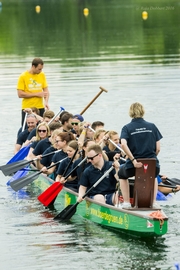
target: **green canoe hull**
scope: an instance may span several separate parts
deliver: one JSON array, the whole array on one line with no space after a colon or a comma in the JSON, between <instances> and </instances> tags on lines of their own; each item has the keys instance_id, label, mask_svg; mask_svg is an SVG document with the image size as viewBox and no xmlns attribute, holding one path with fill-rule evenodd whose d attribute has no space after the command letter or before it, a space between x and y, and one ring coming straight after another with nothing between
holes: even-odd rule
<instances>
[{"instance_id":1,"label":"green canoe hull","mask_svg":"<svg viewBox=\"0 0 180 270\"><path fill-rule=\"evenodd\" d=\"M105 204L98 203L93 200L88 198L82 202L77 206L76 214L78 214L82 217L86 219L101 225L126 233L144 237L148 237L161 236L167 233L168 227L168 218L162 210L158 211L154 209L136 210L131 210L121 209ZM59 211L63 210L64 207L71 204L75 204L77 200L77 193L69 189L64 187L57 197L55 203L55 208ZM29 190L37 195L39 195L52 184L52 180L49 178L41 174L28 188ZM161 218L155 218L148 215L156 212L160 213L164 216Z\"/></svg>"}]
</instances>

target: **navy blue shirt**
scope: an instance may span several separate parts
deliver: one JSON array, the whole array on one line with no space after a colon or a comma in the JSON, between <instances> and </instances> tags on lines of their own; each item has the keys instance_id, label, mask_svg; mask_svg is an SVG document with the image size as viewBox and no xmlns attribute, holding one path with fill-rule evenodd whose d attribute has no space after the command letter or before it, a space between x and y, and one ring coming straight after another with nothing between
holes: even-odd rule
<instances>
[{"instance_id":1,"label":"navy blue shirt","mask_svg":"<svg viewBox=\"0 0 180 270\"><path fill-rule=\"evenodd\" d=\"M112 165L112 162L106 161L104 161L104 165L101 170L98 169L93 166L92 164L84 171L80 180L80 185L87 187L87 189L88 189L94 185L104 174ZM104 195L114 193L116 189L116 186L117 182L114 176L116 172L115 173L115 169L111 171L108 176L107 176L94 188L92 190L89 194L89 196L93 196L97 194L101 194Z\"/></svg>"},{"instance_id":2,"label":"navy blue shirt","mask_svg":"<svg viewBox=\"0 0 180 270\"><path fill-rule=\"evenodd\" d=\"M58 169L56 172L57 175L60 175L65 177L66 176L71 172L73 168L73 164L70 165L65 175L63 175L65 171L71 160L72 159L68 158L64 160L59 164ZM78 185L78 181L76 177L74 180L68 182L68 180L64 185L65 187L77 189Z\"/></svg>"},{"instance_id":3,"label":"navy blue shirt","mask_svg":"<svg viewBox=\"0 0 180 270\"><path fill-rule=\"evenodd\" d=\"M87 162L87 160L78 167L77 168L72 174L72 178L73 176L77 176L79 182L81 177L81 176L84 170L90 166L91 164L91 162ZM73 170L83 159L82 157L80 158L75 161L74 160L73 166Z\"/></svg>"},{"instance_id":4,"label":"navy blue shirt","mask_svg":"<svg viewBox=\"0 0 180 270\"><path fill-rule=\"evenodd\" d=\"M30 132L29 133L28 129L23 130L25 131L19 133L17 140L17 142L16 143L20 145L21 145L26 141L28 136Z\"/></svg>"},{"instance_id":5,"label":"navy blue shirt","mask_svg":"<svg viewBox=\"0 0 180 270\"><path fill-rule=\"evenodd\" d=\"M135 118L128 124L123 127L121 133L120 139L125 139L127 142L127 144L135 159L142 158L156 158L156 167L159 167L159 162L156 155L156 142L160 140L162 137L161 133L155 125L155 124L146 121L142 118ZM125 166L126 169L134 167L130 159L127 159Z\"/></svg>"},{"instance_id":6,"label":"navy blue shirt","mask_svg":"<svg viewBox=\"0 0 180 270\"><path fill-rule=\"evenodd\" d=\"M107 153L111 151L107 145L103 147L103 150ZM119 152L120 154L120 151L117 147L112 151Z\"/></svg>"},{"instance_id":7,"label":"navy blue shirt","mask_svg":"<svg viewBox=\"0 0 180 270\"><path fill-rule=\"evenodd\" d=\"M47 167L51 165L53 157L54 154L47 156L42 158L40 162L41 164ZM56 149L52 146L48 147L43 153L43 155L50 153L57 150L58 149Z\"/></svg>"},{"instance_id":8,"label":"navy blue shirt","mask_svg":"<svg viewBox=\"0 0 180 270\"><path fill-rule=\"evenodd\" d=\"M66 154L63 150L59 152L58 152L53 155L52 162L55 163L65 158L66 156L67 158L67 152ZM60 162L57 166L56 164L56 173L58 170L58 166L59 168Z\"/></svg>"},{"instance_id":9,"label":"navy blue shirt","mask_svg":"<svg viewBox=\"0 0 180 270\"><path fill-rule=\"evenodd\" d=\"M35 156L43 154L43 153L47 148L51 146L51 141L50 143L49 138L45 138L45 139L39 141L38 143L35 147L33 151L33 153Z\"/></svg>"},{"instance_id":10,"label":"navy blue shirt","mask_svg":"<svg viewBox=\"0 0 180 270\"><path fill-rule=\"evenodd\" d=\"M36 137L36 129L38 128L34 128L30 133L27 138L27 140L31 140L35 135Z\"/></svg>"}]
</instances>

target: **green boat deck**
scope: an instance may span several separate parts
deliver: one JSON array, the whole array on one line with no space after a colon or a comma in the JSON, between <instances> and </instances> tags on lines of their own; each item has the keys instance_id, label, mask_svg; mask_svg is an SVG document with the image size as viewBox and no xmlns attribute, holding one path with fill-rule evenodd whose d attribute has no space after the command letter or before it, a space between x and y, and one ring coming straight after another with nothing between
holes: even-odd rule
<instances>
[{"instance_id":1,"label":"green boat deck","mask_svg":"<svg viewBox=\"0 0 180 270\"><path fill-rule=\"evenodd\" d=\"M149 209L141 210L143 209L132 210L116 208L116 207L105 204L98 203L91 199L87 198L87 199L80 203L77 208L76 214L77 214L86 219L101 225L120 231L126 233L144 237L149 237L160 236L166 234L168 227L168 218L162 210ZM66 206L71 204L75 204L77 199L77 193L67 188L63 187L62 191L58 195L54 204L56 209L60 211ZM28 188L29 191L39 195L53 183L51 179L41 174ZM153 213L157 214L157 210L161 214L161 218L156 218L149 215Z\"/></svg>"}]
</instances>

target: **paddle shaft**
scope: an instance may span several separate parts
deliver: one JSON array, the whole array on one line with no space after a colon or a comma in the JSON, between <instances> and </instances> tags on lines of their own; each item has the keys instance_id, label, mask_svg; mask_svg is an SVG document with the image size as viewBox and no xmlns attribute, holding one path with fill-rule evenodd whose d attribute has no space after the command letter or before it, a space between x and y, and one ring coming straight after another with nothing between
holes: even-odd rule
<instances>
[{"instance_id":1,"label":"paddle shaft","mask_svg":"<svg viewBox=\"0 0 180 270\"><path fill-rule=\"evenodd\" d=\"M80 115L82 115L91 105L102 93L103 92L109 92L107 90L100 86L99 88L101 89L99 92L91 101L81 112Z\"/></svg>"},{"instance_id":2,"label":"paddle shaft","mask_svg":"<svg viewBox=\"0 0 180 270\"><path fill-rule=\"evenodd\" d=\"M45 206L51 207L54 203L58 194L57 191L61 192L60 191L62 190L63 186L60 182L59 184L61 185L58 185L58 189L56 189L56 193L54 193L54 197L51 191L50 189L51 198L51 202L49 196L46 196L46 202L48 198L48 205ZM73 160L75 157L77 153L78 149L78 146L74 153L64 172L62 176L64 177L66 174L73 161ZM54 190L54 187L52 187L52 190ZM40 199L43 198L45 197L40 197ZM42 193L41 195L43 196ZM57 183L56 181L55 183Z\"/></svg>"},{"instance_id":3,"label":"paddle shaft","mask_svg":"<svg viewBox=\"0 0 180 270\"><path fill-rule=\"evenodd\" d=\"M75 204L70 206L71 205L69 205L54 218L56 220L65 220L69 219L73 216L76 211L76 209L77 205L81 202L76 202ZM96 183L95 181L95 184L89 189L88 190L82 197L83 200L89 193L90 193L93 188L94 188L107 176L114 168L112 165Z\"/></svg>"},{"instance_id":4,"label":"paddle shaft","mask_svg":"<svg viewBox=\"0 0 180 270\"><path fill-rule=\"evenodd\" d=\"M56 117L58 117L61 112L65 110L64 109L63 107L60 107L60 111L48 122L48 125L52 123Z\"/></svg>"},{"instance_id":5,"label":"paddle shaft","mask_svg":"<svg viewBox=\"0 0 180 270\"><path fill-rule=\"evenodd\" d=\"M112 144L122 152L125 154L124 150L110 139L108 139ZM90 126L88 126L89 129L95 133L95 130ZM126 159L122 158L120 158L124 161L126 161Z\"/></svg>"},{"instance_id":6,"label":"paddle shaft","mask_svg":"<svg viewBox=\"0 0 180 270\"><path fill-rule=\"evenodd\" d=\"M78 151L78 146L74 153L72 157L65 170L62 176L65 176L74 159Z\"/></svg>"},{"instance_id":7,"label":"paddle shaft","mask_svg":"<svg viewBox=\"0 0 180 270\"><path fill-rule=\"evenodd\" d=\"M31 174L29 174L29 175L18 179L10 183L10 187L11 186L13 190L17 191L24 187L25 186L26 186L35 180L36 180L38 175L44 172L40 170L41 171ZM60 163L67 158L67 157L63 159L58 161L55 163L47 167L47 169L49 169L55 166L59 163Z\"/></svg>"},{"instance_id":8,"label":"paddle shaft","mask_svg":"<svg viewBox=\"0 0 180 270\"><path fill-rule=\"evenodd\" d=\"M158 184L158 186L163 187L171 188L172 189L176 189L177 187L178 186L166 185L162 184Z\"/></svg>"},{"instance_id":9,"label":"paddle shaft","mask_svg":"<svg viewBox=\"0 0 180 270\"><path fill-rule=\"evenodd\" d=\"M8 164L1 166L0 168L5 176L9 175L20 170L32 162L38 159L37 157L31 160L22 160ZM48 153L44 155L42 155L42 159L43 158L45 157L61 151L61 150L62 149L58 150Z\"/></svg>"},{"instance_id":10,"label":"paddle shaft","mask_svg":"<svg viewBox=\"0 0 180 270\"><path fill-rule=\"evenodd\" d=\"M54 202L56 198L62 189L64 185L59 182L55 182L41 194L38 196L38 200L44 205L47 207L51 206ZM67 175L65 177L66 180L81 164L86 161L87 158L85 158L80 162L79 162L77 166ZM65 175L64 173L63 175Z\"/></svg>"},{"instance_id":11,"label":"paddle shaft","mask_svg":"<svg viewBox=\"0 0 180 270\"><path fill-rule=\"evenodd\" d=\"M87 160L87 157L86 157L81 161L79 162L75 168L73 168L71 172L65 176L65 179L67 179L73 172Z\"/></svg>"},{"instance_id":12,"label":"paddle shaft","mask_svg":"<svg viewBox=\"0 0 180 270\"><path fill-rule=\"evenodd\" d=\"M26 111L23 124L22 128L22 132L21 130L22 133L25 129L27 117L28 113Z\"/></svg>"}]
</instances>

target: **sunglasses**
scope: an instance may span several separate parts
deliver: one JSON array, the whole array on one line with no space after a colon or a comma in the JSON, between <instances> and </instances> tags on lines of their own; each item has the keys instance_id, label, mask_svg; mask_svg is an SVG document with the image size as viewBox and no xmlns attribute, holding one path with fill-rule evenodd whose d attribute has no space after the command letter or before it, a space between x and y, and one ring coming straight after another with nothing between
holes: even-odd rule
<instances>
[{"instance_id":1,"label":"sunglasses","mask_svg":"<svg viewBox=\"0 0 180 270\"><path fill-rule=\"evenodd\" d=\"M44 133L48 131L46 130L40 130L39 128L38 132L43 132Z\"/></svg>"},{"instance_id":2,"label":"sunglasses","mask_svg":"<svg viewBox=\"0 0 180 270\"><path fill-rule=\"evenodd\" d=\"M72 122L71 125L78 125L80 123L76 122Z\"/></svg>"},{"instance_id":3,"label":"sunglasses","mask_svg":"<svg viewBox=\"0 0 180 270\"><path fill-rule=\"evenodd\" d=\"M92 160L97 156L100 154L97 154L92 157L87 157L88 160Z\"/></svg>"}]
</instances>

